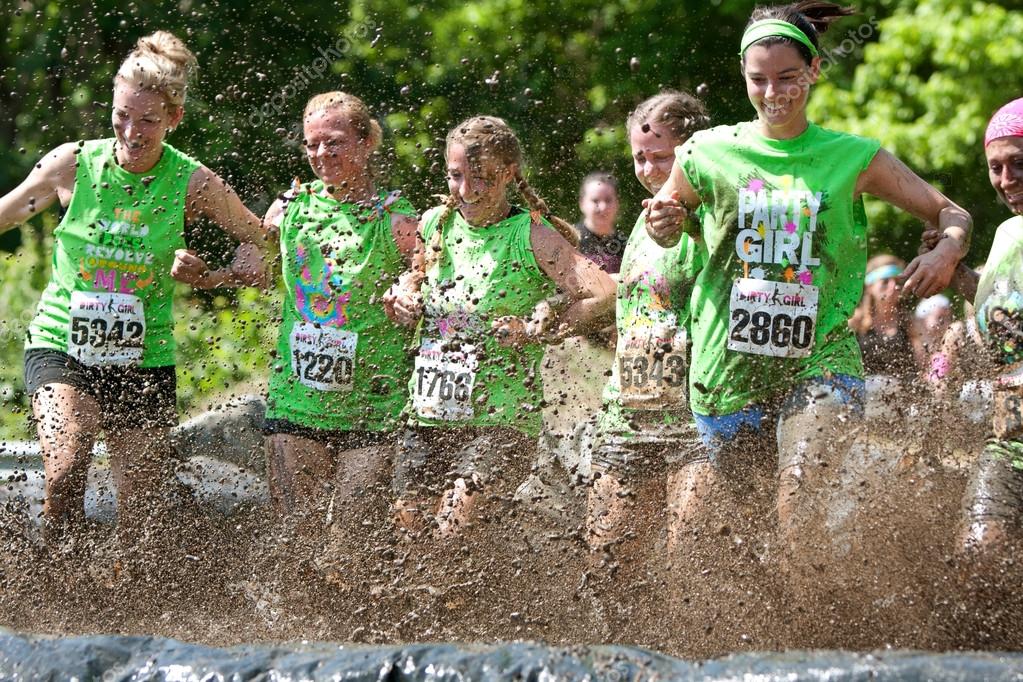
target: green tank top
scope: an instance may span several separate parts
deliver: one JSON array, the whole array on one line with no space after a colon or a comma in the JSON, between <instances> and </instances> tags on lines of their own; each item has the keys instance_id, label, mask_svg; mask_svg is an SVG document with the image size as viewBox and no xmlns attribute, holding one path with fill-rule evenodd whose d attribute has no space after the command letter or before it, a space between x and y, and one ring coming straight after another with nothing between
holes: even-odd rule
<instances>
[{"instance_id":1,"label":"green tank top","mask_svg":"<svg viewBox=\"0 0 1023 682\"><path fill-rule=\"evenodd\" d=\"M706 415L731 414L751 404L772 400L806 378L834 374L862 376L862 363L856 338L847 323L861 297L867 253L867 222L862 199L854 196L856 183L879 149L878 141L823 129L811 123L801 135L784 141L765 138L750 122L698 132L676 151L677 161L702 202L697 214L708 259L696 280L692 297L693 365L690 372L690 402L695 413Z\"/></svg>"},{"instance_id":2,"label":"green tank top","mask_svg":"<svg viewBox=\"0 0 1023 682\"><path fill-rule=\"evenodd\" d=\"M146 173L129 173L116 163L113 138L80 143L73 194L65 214L55 232L51 276L28 332L25 348L60 350L88 365L131 364L154 368L175 364L172 301L175 283L170 275L175 249L184 248L184 218L188 184L199 163L165 143L159 162Z\"/></svg>"},{"instance_id":3,"label":"green tank top","mask_svg":"<svg viewBox=\"0 0 1023 682\"><path fill-rule=\"evenodd\" d=\"M684 235L678 244L667 249L660 247L647 234L644 217L641 213L630 235L623 254L616 297L616 319L618 338L611 375L603 394L606 409L626 419L673 423L681 419L689 419L686 391L687 373L687 345L690 323L689 306L692 289L704 257L696 242Z\"/></svg>"},{"instance_id":4,"label":"green tank top","mask_svg":"<svg viewBox=\"0 0 1023 682\"><path fill-rule=\"evenodd\" d=\"M411 372L405 349L412 339L412 332L389 321L379 300L406 267L392 234L391 214L416 215L413 207L396 193L379 195L377 206L370 208L339 202L326 193L323 182L317 181L299 188L287 205L280 228L284 296L276 359L269 382L267 417L325 430L380 431L393 429L407 399L406 386Z\"/></svg>"},{"instance_id":5,"label":"green tank top","mask_svg":"<svg viewBox=\"0 0 1023 682\"><path fill-rule=\"evenodd\" d=\"M530 435L538 435L541 427L542 382L539 371L544 349L542 344L530 343L519 349L500 346L490 329L492 321L503 316L529 316L538 302L557 293L553 281L540 269L532 250L530 236L532 220L529 213L522 210L494 225L478 228L467 223L455 210L443 226L443 246L423 283L424 317L418 331L418 350L409 387L412 414L419 424L438 427L501 426L513 428ZM430 244L443 208L437 207L424 217L423 238Z\"/></svg>"}]
</instances>

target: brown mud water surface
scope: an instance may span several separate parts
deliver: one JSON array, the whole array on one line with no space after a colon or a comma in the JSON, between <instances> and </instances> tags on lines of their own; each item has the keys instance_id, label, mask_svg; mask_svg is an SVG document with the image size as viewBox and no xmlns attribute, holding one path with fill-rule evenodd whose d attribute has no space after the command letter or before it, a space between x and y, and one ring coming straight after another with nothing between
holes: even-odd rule
<instances>
[{"instance_id":1,"label":"brown mud water surface","mask_svg":"<svg viewBox=\"0 0 1023 682\"><path fill-rule=\"evenodd\" d=\"M483 643L525 639L565 647L607 644L637 646L692 659L791 649L1019 650L1023 644L1023 572L1019 548L982 567L961 559L953 545L968 468L983 442L983 427L963 417L961 404L905 406L898 398L875 406L867 424L815 435L850 449L842 461L821 463L829 473L813 508L814 519L794 548L784 548L776 533L774 463L751 458L747 472L717 486L678 551L666 550L666 512L657 496L641 495L648 507L632 506L632 532L620 542L591 553L586 542L583 514L586 483L575 484L565 515L544 514L545 498L525 501L513 493L528 473L528 463L482 493L481 517L452 541L397 531L390 519L390 482L383 480L334 511L330 522L273 523L264 504L239 505L227 516L178 485L149 517L117 528L94 520L55 546L45 546L23 509L8 499L0 524L0 626L19 632L63 636L104 633L160 636L216 647L258 642L333 641L364 645L402 645L422 642Z\"/></svg>"}]
</instances>

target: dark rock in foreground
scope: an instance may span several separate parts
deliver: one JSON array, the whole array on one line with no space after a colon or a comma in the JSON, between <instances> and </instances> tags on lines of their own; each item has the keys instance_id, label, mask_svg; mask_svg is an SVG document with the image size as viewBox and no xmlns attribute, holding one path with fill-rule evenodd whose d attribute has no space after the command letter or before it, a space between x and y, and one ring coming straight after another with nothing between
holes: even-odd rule
<instances>
[{"instance_id":1,"label":"dark rock in foreground","mask_svg":"<svg viewBox=\"0 0 1023 682\"><path fill-rule=\"evenodd\" d=\"M57 639L0 632L0 679L204 680L213 679L390 680L652 680L832 680L1019 680L1023 672L1023 655L988 653L932 654L908 651L892 651L864 654L831 651L740 654L702 662L688 662L638 648L607 646L554 648L528 642L490 646L435 644L375 647L321 643L268 646L244 645L226 650L152 637L96 636Z\"/></svg>"}]
</instances>

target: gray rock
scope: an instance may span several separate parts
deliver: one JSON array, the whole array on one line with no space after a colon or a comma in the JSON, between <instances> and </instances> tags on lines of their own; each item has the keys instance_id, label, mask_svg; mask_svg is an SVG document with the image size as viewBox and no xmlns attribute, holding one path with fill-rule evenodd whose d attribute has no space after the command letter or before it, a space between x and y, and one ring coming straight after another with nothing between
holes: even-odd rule
<instances>
[{"instance_id":1,"label":"gray rock","mask_svg":"<svg viewBox=\"0 0 1023 682\"><path fill-rule=\"evenodd\" d=\"M201 414L181 424L172 431L173 444L178 457L183 460L198 456L212 457L258 472L264 471L265 463L263 444L262 425L266 408L264 400L257 395L243 395L231 399L216 408Z\"/></svg>"},{"instance_id":2,"label":"gray rock","mask_svg":"<svg viewBox=\"0 0 1023 682\"><path fill-rule=\"evenodd\" d=\"M262 423L266 405L259 396L243 396L225 403L222 408L207 412L187 421L171 431L176 456L180 461L175 475L201 503L220 513L231 514L242 505L266 504L268 494L264 474ZM38 443L30 441L0 441L0 504L11 503L21 508L35 520L40 519L44 495L44 478L41 454ZM88 518L110 523L116 519L117 493L109 467L105 464L106 446L101 442L96 444L89 470L84 509Z\"/></svg>"}]
</instances>

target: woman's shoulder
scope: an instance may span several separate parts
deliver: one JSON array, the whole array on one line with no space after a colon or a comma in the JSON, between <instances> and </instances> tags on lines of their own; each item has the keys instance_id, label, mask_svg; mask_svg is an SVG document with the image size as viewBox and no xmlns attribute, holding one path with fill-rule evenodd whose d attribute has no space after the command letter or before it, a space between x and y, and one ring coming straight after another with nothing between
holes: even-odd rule
<instances>
[{"instance_id":1,"label":"woman's shoulder","mask_svg":"<svg viewBox=\"0 0 1023 682\"><path fill-rule=\"evenodd\" d=\"M1014 242L1023 241L1023 216L1015 215L1002 222L996 229L995 236L996 243L1004 240Z\"/></svg>"},{"instance_id":2,"label":"woman's shoulder","mask_svg":"<svg viewBox=\"0 0 1023 682\"><path fill-rule=\"evenodd\" d=\"M168 143L164 141L163 145L166 152L170 152L172 159L176 161L176 164L194 170L207 168L202 163L193 157Z\"/></svg>"},{"instance_id":3,"label":"woman's shoulder","mask_svg":"<svg viewBox=\"0 0 1023 682\"><path fill-rule=\"evenodd\" d=\"M878 139L844 131L840 131L814 124L816 131L816 143L837 143L862 146L868 148L880 148L880 142Z\"/></svg>"}]
</instances>

